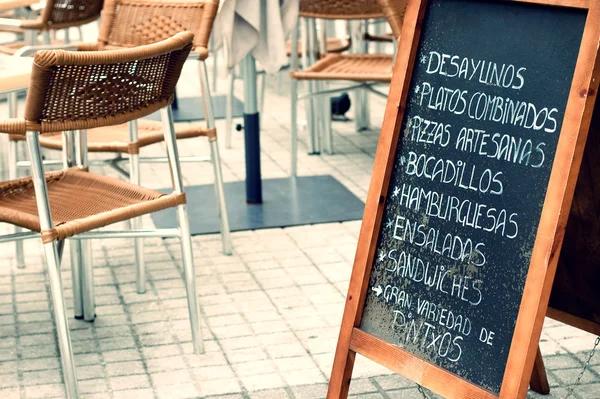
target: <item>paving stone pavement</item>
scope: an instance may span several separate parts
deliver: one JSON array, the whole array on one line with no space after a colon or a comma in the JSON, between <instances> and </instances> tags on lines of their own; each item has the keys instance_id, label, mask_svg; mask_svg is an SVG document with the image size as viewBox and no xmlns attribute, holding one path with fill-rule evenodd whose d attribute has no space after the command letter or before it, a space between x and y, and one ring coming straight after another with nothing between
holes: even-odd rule
<instances>
[{"instance_id":1,"label":"paving stone pavement","mask_svg":"<svg viewBox=\"0 0 600 399\"><path fill-rule=\"evenodd\" d=\"M145 248L148 273L148 292L142 296L136 293L131 240L99 240L92 243L98 317L93 324L71 318L70 324L80 389L84 398L112 398L311 399L324 397L331 367L361 221L233 233L234 255L223 256L218 235L199 236L192 239L206 346L205 355L193 355L178 241L147 239ZM15 268L13 245L0 244L0 398L61 398L65 396L40 244L30 240L26 245L26 269ZM373 96L371 105L373 130L357 132L352 122L335 122L335 155L306 156L306 136L302 137L299 162L301 175L331 174L364 201L367 191L385 103ZM594 336L547 319L540 343L553 393L548 398L563 398L581 370L594 341ZM286 177L289 160L289 103L286 79L279 95L275 79L269 78L262 122L262 170L265 178ZM350 395L366 399L421 398L415 384L359 356L355 368ZM244 178L243 134L236 132L231 150L221 144L225 181L238 181ZM572 397L576 399L600 399L600 354L596 355ZM169 186L170 178L166 165L147 164L142 167L143 184L151 189ZM183 164L186 185L209 184L212 180L209 165ZM178 90L183 97L199 92L195 66L187 64ZM72 316L71 281L69 259L65 256L62 272L66 300ZM209 146L199 140L180 145L181 155L206 154ZM227 198L229 207L244 206L242 198ZM164 147L158 144L149 149L150 155L164 154ZM221 70L217 91L225 90L225 75ZM97 170L117 177L117 172L104 166ZM236 95L243 97L242 82L236 82ZM0 154L6 151L6 140L0 139ZM220 120L217 126L223 140L224 124ZM152 219L144 217L144 226L152 227ZM0 115L6 115L6 104L0 104ZM0 227L1 234L10 231L5 225ZM543 397L530 392L529 398Z\"/></svg>"}]
</instances>

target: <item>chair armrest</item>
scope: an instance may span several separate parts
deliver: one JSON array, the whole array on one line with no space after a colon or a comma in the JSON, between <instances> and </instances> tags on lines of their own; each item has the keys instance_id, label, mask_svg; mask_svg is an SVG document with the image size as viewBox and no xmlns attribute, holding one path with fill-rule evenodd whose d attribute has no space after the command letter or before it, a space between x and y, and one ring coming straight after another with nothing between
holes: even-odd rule
<instances>
[{"instance_id":1,"label":"chair armrest","mask_svg":"<svg viewBox=\"0 0 600 399\"><path fill-rule=\"evenodd\" d=\"M196 49L189 54L196 53L199 59L199 60L203 61L207 59L209 55L209 52L207 48L205 47L199 46L195 48Z\"/></svg>"}]
</instances>

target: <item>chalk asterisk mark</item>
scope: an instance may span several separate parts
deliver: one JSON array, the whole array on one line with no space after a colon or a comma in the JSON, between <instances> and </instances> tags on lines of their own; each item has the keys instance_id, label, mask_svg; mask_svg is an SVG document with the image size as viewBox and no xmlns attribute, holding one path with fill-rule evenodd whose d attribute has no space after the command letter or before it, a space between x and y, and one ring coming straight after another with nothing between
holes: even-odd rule
<instances>
[{"instance_id":1,"label":"chalk asterisk mark","mask_svg":"<svg viewBox=\"0 0 600 399\"><path fill-rule=\"evenodd\" d=\"M400 188L396 186L394 189L392 196L395 197L397 197L398 196L400 192Z\"/></svg>"},{"instance_id":2,"label":"chalk asterisk mark","mask_svg":"<svg viewBox=\"0 0 600 399\"><path fill-rule=\"evenodd\" d=\"M386 228L391 228L393 225L393 221L390 219L389 219L386 224Z\"/></svg>"},{"instance_id":3,"label":"chalk asterisk mark","mask_svg":"<svg viewBox=\"0 0 600 399\"><path fill-rule=\"evenodd\" d=\"M421 63L423 64L427 63L427 56L425 55L421 55L420 60Z\"/></svg>"},{"instance_id":4,"label":"chalk asterisk mark","mask_svg":"<svg viewBox=\"0 0 600 399\"><path fill-rule=\"evenodd\" d=\"M420 86L416 86L414 90L415 94L419 94L420 92Z\"/></svg>"},{"instance_id":5,"label":"chalk asterisk mark","mask_svg":"<svg viewBox=\"0 0 600 399\"><path fill-rule=\"evenodd\" d=\"M378 257L378 261L380 262L384 261L386 256L385 252L381 251L380 250Z\"/></svg>"}]
</instances>

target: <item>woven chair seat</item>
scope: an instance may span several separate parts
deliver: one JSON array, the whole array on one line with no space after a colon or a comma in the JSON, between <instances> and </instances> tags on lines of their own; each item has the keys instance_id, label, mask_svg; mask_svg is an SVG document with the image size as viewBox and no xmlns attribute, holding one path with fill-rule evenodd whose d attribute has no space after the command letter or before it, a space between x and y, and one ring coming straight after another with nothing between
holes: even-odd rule
<instances>
[{"instance_id":1,"label":"woven chair seat","mask_svg":"<svg viewBox=\"0 0 600 399\"><path fill-rule=\"evenodd\" d=\"M88 152L114 152L132 154L138 154L140 148L164 141L163 131L161 122L140 119L138 122L138 143L131 143L129 140L129 125L125 124L88 130L87 136ZM176 135L177 139L184 139L204 136L209 137L216 137L216 133L215 129L205 129L196 124L175 124ZM40 140L41 147L58 150L62 150L62 133L46 133L41 135ZM24 140L24 136L11 135L11 140Z\"/></svg>"},{"instance_id":2,"label":"woven chair seat","mask_svg":"<svg viewBox=\"0 0 600 399\"><path fill-rule=\"evenodd\" d=\"M345 37L344 39L338 38L327 38L327 53L340 53L348 50L351 46L351 41ZM288 56L291 56L291 49L292 43L288 40L286 43L286 51ZM300 39L298 42L298 56L302 56L302 42Z\"/></svg>"},{"instance_id":3,"label":"woven chair seat","mask_svg":"<svg viewBox=\"0 0 600 399\"><path fill-rule=\"evenodd\" d=\"M293 72L292 78L302 80L330 80L367 81L391 82L393 67L393 56L384 54L328 54L307 69Z\"/></svg>"},{"instance_id":4,"label":"woven chair seat","mask_svg":"<svg viewBox=\"0 0 600 399\"><path fill-rule=\"evenodd\" d=\"M40 232L45 243L63 239L115 223L132 219L132 218L185 203L185 196L181 194L165 194L152 190L145 189L117 179L93 174L76 168L46 174L51 213L55 228L41 232L34 189L31 177L0 183L0 222L7 222L33 231Z\"/></svg>"}]
</instances>

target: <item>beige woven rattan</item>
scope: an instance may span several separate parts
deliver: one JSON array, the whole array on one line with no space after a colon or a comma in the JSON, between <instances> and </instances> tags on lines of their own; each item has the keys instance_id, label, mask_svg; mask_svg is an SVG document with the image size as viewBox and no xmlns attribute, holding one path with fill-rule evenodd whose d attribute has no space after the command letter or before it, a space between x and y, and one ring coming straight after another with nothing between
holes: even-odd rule
<instances>
[{"instance_id":1,"label":"beige woven rattan","mask_svg":"<svg viewBox=\"0 0 600 399\"><path fill-rule=\"evenodd\" d=\"M307 112L322 112L323 106L314 103L323 100L311 98L323 91L322 82L327 81L348 81L362 83L346 89L358 89L365 101L366 95L365 89L372 89L371 85L375 83L391 83L393 68L393 56L386 54L336 54L328 53L303 70L295 70L291 71L292 85L292 104L291 119L292 141L290 174L294 177L297 173L297 89L298 81L307 81ZM400 36L402 23L408 0L359 0L355 1L337 0L300 0L301 16L309 18L356 20L386 17L396 38ZM319 118L324 125L322 129L325 133L326 146L329 152L333 152L333 137L331 131L329 111L325 110L326 114ZM314 118L310 126L311 136L311 151L316 154L320 150L317 144L318 140ZM365 107L363 111L369 109ZM310 115L307 119L311 120Z\"/></svg>"},{"instance_id":2,"label":"beige woven rattan","mask_svg":"<svg viewBox=\"0 0 600 399\"><path fill-rule=\"evenodd\" d=\"M355 19L360 20L376 18L383 18L384 15L380 6L377 1L373 0L300 0L300 16L309 18L332 19Z\"/></svg>"},{"instance_id":3,"label":"beige woven rattan","mask_svg":"<svg viewBox=\"0 0 600 399\"><path fill-rule=\"evenodd\" d=\"M202 83L206 73L205 58L209 55L206 48L219 0L105 0L99 38L96 43L87 43L76 45L81 52L97 51L101 50L109 53L113 50L151 44L167 38L176 33L186 31L195 33L192 49L196 52L199 61L201 86L207 125L204 127L198 124L176 124L175 129L176 139L186 139L200 137L208 137L212 157L182 157L181 162L201 162L210 161L213 165L223 244L224 254L231 254L231 242L225 202L219 153L211 101L208 85ZM139 185L141 181L140 172L140 162L150 161L155 162L160 159L139 157L140 148L163 141L162 127L155 123L141 120L134 125L120 125L88 132L88 152L102 152L125 153L129 154L130 165L129 172L131 182ZM136 263L138 267L138 292L145 292L145 278L142 239L135 239ZM53 149L63 149L63 134L49 132L44 134L39 141L43 147ZM111 94L104 101L106 106L110 107L114 104L120 104L117 99L128 96L126 92L121 93L120 85L128 87L127 82L115 82ZM18 153L16 147L18 136L11 135L10 150L11 158L17 159ZM56 123L54 132L59 132L74 129ZM67 114L73 112L59 103L55 104ZM22 254L21 245L17 242L17 255ZM161 108L163 104L154 104L152 111ZM116 160L124 160L119 156ZM137 219L134 224L141 223ZM88 95L93 96L93 90ZM138 117L145 116L140 113Z\"/></svg>"},{"instance_id":4,"label":"beige woven rattan","mask_svg":"<svg viewBox=\"0 0 600 399\"><path fill-rule=\"evenodd\" d=\"M63 50L41 51L35 54L31 82L26 104L25 118L0 121L0 132L24 136L27 131L46 132L87 129L110 126L138 119L170 104L173 99L174 89L184 63L191 49L190 41L194 35L186 31L162 42L133 49L96 52L68 52ZM131 192L135 196L135 190L128 192L119 180L98 177L101 187L110 192L110 181L114 181L114 202L95 194L83 201L79 207L67 206L56 221L58 225L47 231L41 231L45 243L64 239L73 235L137 216L126 211L116 218L104 212L121 209L125 203L137 203L134 199L128 197ZM23 200L32 181L22 178L2 186L0 196L0 221L6 222L32 230L39 231L39 226L33 222L36 216L34 204ZM74 179L64 172L58 181L67 181L71 184L56 184L63 190L67 189L77 198L93 185L95 175L86 172L87 179ZM143 208L145 214L159 209L148 205ZM93 201L100 201L104 204L98 208L94 208ZM156 199L144 192L139 198ZM64 190L56 198L68 198ZM82 183L80 187L71 183L76 180ZM101 216L89 210L101 210ZM162 197L161 193L156 193L156 198ZM117 195L124 195L120 200Z\"/></svg>"},{"instance_id":5,"label":"beige woven rattan","mask_svg":"<svg viewBox=\"0 0 600 399\"><path fill-rule=\"evenodd\" d=\"M12 27L8 29L16 33L31 31L35 37L38 31L44 31L66 29L83 25L98 19L102 10L103 4L103 0L47 0L44 8L38 18L29 20L27 19L20 20L20 25L17 27ZM0 45L0 53L13 54L26 45L35 44L18 41L11 43ZM58 42L46 44L60 44Z\"/></svg>"},{"instance_id":6,"label":"beige woven rattan","mask_svg":"<svg viewBox=\"0 0 600 399\"><path fill-rule=\"evenodd\" d=\"M129 138L129 124L123 124L112 126L92 129L87 132L88 144L87 148L89 152L111 152L129 154L139 154L140 148L161 142L164 140L162 124L160 122L142 119L138 123L138 140L132 143ZM204 136L210 138L216 137L216 129L206 129L196 125L188 124L176 125L176 135L177 139L183 139ZM46 133L40 137L40 143L42 147L57 150L63 150L63 133L55 133ZM23 136L10 136L14 140L22 140Z\"/></svg>"},{"instance_id":7,"label":"beige woven rattan","mask_svg":"<svg viewBox=\"0 0 600 399\"><path fill-rule=\"evenodd\" d=\"M364 54L360 55L350 54L329 54L304 70L292 72L292 79L309 80L339 80L391 82L393 61L391 56L379 54ZM337 15L337 19L365 19L367 14L376 17L386 17L396 38L400 36L403 19L407 4L407 0L387 0L367 1L372 9L378 8L380 15L365 11L361 12L353 7L362 1L348 2L353 5L343 8L346 1L342 0L331 0L319 2L303 0L300 8L306 7L307 9L313 6L317 8L313 3L321 4L322 9L319 15L311 14L319 18L334 18L333 15ZM338 4L345 11L336 13L333 5ZM355 12L360 18L350 12Z\"/></svg>"},{"instance_id":8,"label":"beige woven rattan","mask_svg":"<svg viewBox=\"0 0 600 399\"><path fill-rule=\"evenodd\" d=\"M46 5L40 16L37 20L24 20L21 27L25 29L35 29L39 30L60 29L71 27L80 26L98 19L103 6L103 0L46 0Z\"/></svg>"},{"instance_id":9,"label":"beige woven rattan","mask_svg":"<svg viewBox=\"0 0 600 399\"><path fill-rule=\"evenodd\" d=\"M400 36L402 28L402 24L407 6L408 0L377 0L381 7L387 20L391 27L393 35L397 40Z\"/></svg>"},{"instance_id":10,"label":"beige woven rattan","mask_svg":"<svg viewBox=\"0 0 600 399\"><path fill-rule=\"evenodd\" d=\"M98 43L94 49L102 49L114 47L131 47L151 43L162 40L184 30L194 32L194 49L204 61L208 56L208 43L213 23L219 4L218 0L106 0L103 14Z\"/></svg>"},{"instance_id":11,"label":"beige woven rattan","mask_svg":"<svg viewBox=\"0 0 600 399\"><path fill-rule=\"evenodd\" d=\"M155 236L178 237L181 241L182 254L194 352L203 353L191 240L182 179L170 105L182 67L192 48L193 36L192 32L181 32L173 37L155 44L129 49L95 52L39 51L35 56L24 118L0 121L0 133L26 136L33 176L0 183L0 221L27 229L32 232L0 237L1 242L41 236L52 296L53 308L67 394L70 399L79 398L76 374L60 274L61 251L58 244L66 238L89 239L100 233L104 238L133 237L148 234L146 230L135 229L126 231L92 231L118 222L127 221L148 213L168 208L177 208L178 229L152 230ZM85 146L86 128L97 128L97 134L117 124L127 122L134 123L140 117L161 110L174 192L166 194L117 179L92 173L87 170ZM45 174L39 144L40 132L52 132L57 130L78 130L80 148L77 154L77 166ZM71 258L75 315L79 307L83 306L85 320L93 320L95 316L92 264L88 262L78 262Z\"/></svg>"},{"instance_id":12,"label":"beige woven rattan","mask_svg":"<svg viewBox=\"0 0 600 399\"><path fill-rule=\"evenodd\" d=\"M40 51L35 54L30 87L27 98L24 119L0 121L0 132L23 136L28 131L51 132L73 130L88 129L119 124L148 115L168 105L173 99L174 91L182 66L188 55L191 47L167 53L174 45L181 45L187 37L194 37L189 33L182 35L177 35L164 41L134 49L93 52L70 52L62 50Z\"/></svg>"},{"instance_id":13,"label":"beige woven rattan","mask_svg":"<svg viewBox=\"0 0 600 399\"><path fill-rule=\"evenodd\" d=\"M103 15L98 41L94 43L84 43L77 46L80 51L91 51L127 48L154 43L166 39L179 32L189 31L194 33L193 49L203 61L208 55L207 45L219 2L215 0L105 0ZM138 141L130 141L128 126L113 127L108 134L90 132L88 147L90 152L126 152L130 154L138 154L140 148L162 141L162 131L158 125L140 121ZM214 127L204 128L198 124L182 125L177 124L176 133L178 139L208 136L212 140L216 140L216 131ZM41 139L41 145L47 148L62 149L60 133L55 133Z\"/></svg>"},{"instance_id":14,"label":"beige woven rattan","mask_svg":"<svg viewBox=\"0 0 600 399\"><path fill-rule=\"evenodd\" d=\"M185 196L181 194L165 194L152 190L148 190L120 180L102 176L74 168L62 171L49 173L46 176L52 219L55 224L54 229L42 231L40 223L33 184L31 177L0 183L0 222L10 223L32 231L41 232L44 243L60 240L115 223L127 220L149 213L173 207L185 203Z\"/></svg>"},{"instance_id":15,"label":"beige woven rattan","mask_svg":"<svg viewBox=\"0 0 600 399\"><path fill-rule=\"evenodd\" d=\"M348 50L351 46L351 42L349 38L327 38L326 49L327 53L340 53ZM286 43L286 51L288 56L292 55L291 54L292 50L291 40ZM302 48L303 48L301 39L298 42L298 56L301 57L302 55Z\"/></svg>"},{"instance_id":16,"label":"beige woven rattan","mask_svg":"<svg viewBox=\"0 0 600 399\"><path fill-rule=\"evenodd\" d=\"M363 81L391 82L393 63L393 56L385 54L329 54L305 70L293 72L292 77L298 80L332 80Z\"/></svg>"}]
</instances>

